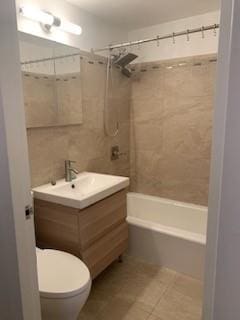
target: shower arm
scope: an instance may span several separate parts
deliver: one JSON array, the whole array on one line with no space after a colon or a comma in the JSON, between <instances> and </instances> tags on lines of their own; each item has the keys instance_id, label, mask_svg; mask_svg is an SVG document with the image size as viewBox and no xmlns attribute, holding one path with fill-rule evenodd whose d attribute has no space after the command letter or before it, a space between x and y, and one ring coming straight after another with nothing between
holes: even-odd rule
<instances>
[{"instance_id":1,"label":"shower arm","mask_svg":"<svg viewBox=\"0 0 240 320\"><path fill-rule=\"evenodd\" d=\"M135 46L138 46L145 43L153 42L168 39L174 39L177 37L181 36L185 36L189 37L190 34L200 33L204 34L205 30L206 31L214 30L214 35L216 35L216 30L220 28L220 24L212 24L214 25L203 26L199 28L189 29L183 31L177 32L173 32L173 33L162 36L157 35L156 37L144 39L142 40L127 42L114 45L110 45L106 47L93 50L93 52L99 52L123 48Z\"/></svg>"}]
</instances>

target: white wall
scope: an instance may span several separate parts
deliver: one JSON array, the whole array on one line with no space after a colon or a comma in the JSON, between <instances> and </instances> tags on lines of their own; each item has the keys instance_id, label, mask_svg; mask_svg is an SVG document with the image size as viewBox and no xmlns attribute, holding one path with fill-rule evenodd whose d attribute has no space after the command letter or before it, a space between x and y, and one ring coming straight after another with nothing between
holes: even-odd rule
<instances>
[{"instance_id":1,"label":"white wall","mask_svg":"<svg viewBox=\"0 0 240 320\"><path fill-rule=\"evenodd\" d=\"M82 50L90 51L91 48L106 46L113 42L118 42L127 39L127 32L116 27L101 20L97 17L81 10L77 7L68 3L63 0L16 0L17 8L17 12L19 11L19 6L24 5L31 5L50 12L59 17L64 18L72 22L80 25L83 29L82 35L78 36L69 34L56 29L51 34L47 34L43 31L38 23L22 17L17 13L18 21L18 29L23 32L32 34L40 37L54 40L58 42L66 44L80 48Z\"/></svg>"},{"instance_id":2,"label":"white wall","mask_svg":"<svg viewBox=\"0 0 240 320\"><path fill-rule=\"evenodd\" d=\"M79 36L69 34L56 29L50 34L46 34L41 28L39 24L28 19L26 19L17 14L18 20L18 29L23 32L32 34L40 37L54 40L58 42L70 45L88 51L92 48L104 47L112 43L120 43L127 40L135 40L162 35L211 24L218 23L220 14L218 11L174 21L145 28L130 31L129 33L125 30L105 22L93 15L82 10L75 6L70 4L63 0L16 0L18 10L20 5L33 5L43 10L49 11L57 16L65 18L74 23L81 25L83 29L83 34ZM156 46L156 43L144 44L139 51L138 48L130 50L137 53L140 57L134 62L151 61L212 53L216 53L218 45L218 37L213 37L213 32L210 31L206 33L205 39L201 39L201 34L191 35L191 41L187 42L185 37L176 38L176 42L173 46L172 40L167 40L161 41L159 47Z\"/></svg>"},{"instance_id":3,"label":"white wall","mask_svg":"<svg viewBox=\"0 0 240 320\"><path fill-rule=\"evenodd\" d=\"M162 60L176 58L198 55L208 54L217 52L218 44L218 36L219 32L217 32L217 37L214 37L212 30L205 33L205 37L203 40L201 34L196 34L190 35L190 41L188 42L185 36L176 38L174 45L172 39L160 41L158 48L156 42L141 45L140 49L136 48L133 51L140 56L136 62L142 62ZM187 29L196 28L217 23L219 23L220 15L220 11L212 12L202 15L195 16L184 19L178 20L141 29L134 30L129 33L128 37L130 41L154 37L158 35L162 36L170 33L182 31Z\"/></svg>"}]
</instances>

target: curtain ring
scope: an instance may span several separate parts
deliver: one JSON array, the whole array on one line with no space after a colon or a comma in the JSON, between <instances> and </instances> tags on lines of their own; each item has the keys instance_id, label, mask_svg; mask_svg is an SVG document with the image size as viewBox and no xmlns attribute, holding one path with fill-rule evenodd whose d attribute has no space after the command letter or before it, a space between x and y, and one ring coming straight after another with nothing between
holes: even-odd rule
<instances>
[{"instance_id":1,"label":"curtain ring","mask_svg":"<svg viewBox=\"0 0 240 320\"><path fill-rule=\"evenodd\" d=\"M175 44L176 43L175 38L175 33L173 32L172 36L173 44Z\"/></svg>"},{"instance_id":2,"label":"curtain ring","mask_svg":"<svg viewBox=\"0 0 240 320\"><path fill-rule=\"evenodd\" d=\"M158 34L157 37L157 46L158 48L160 44L159 40L160 36Z\"/></svg>"},{"instance_id":3,"label":"curtain ring","mask_svg":"<svg viewBox=\"0 0 240 320\"><path fill-rule=\"evenodd\" d=\"M204 30L205 32L205 28L206 27L202 26L202 39L206 38L205 37L205 35Z\"/></svg>"},{"instance_id":4,"label":"curtain ring","mask_svg":"<svg viewBox=\"0 0 240 320\"><path fill-rule=\"evenodd\" d=\"M189 34L189 30L188 28L186 35L187 33L187 40L189 43L190 39Z\"/></svg>"}]
</instances>

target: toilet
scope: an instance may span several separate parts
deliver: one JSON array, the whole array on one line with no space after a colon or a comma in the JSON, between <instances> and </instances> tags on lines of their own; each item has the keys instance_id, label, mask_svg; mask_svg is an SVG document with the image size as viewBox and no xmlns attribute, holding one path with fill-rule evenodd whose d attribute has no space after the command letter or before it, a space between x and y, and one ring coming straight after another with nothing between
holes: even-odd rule
<instances>
[{"instance_id":1,"label":"toilet","mask_svg":"<svg viewBox=\"0 0 240 320\"><path fill-rule=\"evenodd\" d=\"M56 250L48 249L42 250L36 247L37 261L38 277L40 296L42 315L42 320L76 320L89 295L91 287L91 279L89 271L85 264L78 258L68 253Z\"/></svg>"}]
</instances>

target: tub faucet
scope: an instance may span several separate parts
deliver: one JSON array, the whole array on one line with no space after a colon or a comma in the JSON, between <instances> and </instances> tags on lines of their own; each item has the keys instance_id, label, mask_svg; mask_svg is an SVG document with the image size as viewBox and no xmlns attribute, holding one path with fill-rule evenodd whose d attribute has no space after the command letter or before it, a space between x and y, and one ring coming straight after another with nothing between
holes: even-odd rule
<instances>
[{"instance_id":1,"label":"tub faucet","mask_svg":"<svg viewBox=\"0 0 240 320\"><path fill-rule=\"evenodd\" d=\"M75 169L72 167L73 162L74 164L75 162L76 161L67 160L65 160L65 181L67 182L71 182L72 180L77 178L77 176L76 176L79 172Z\"/></svg>"}]
</instances>

